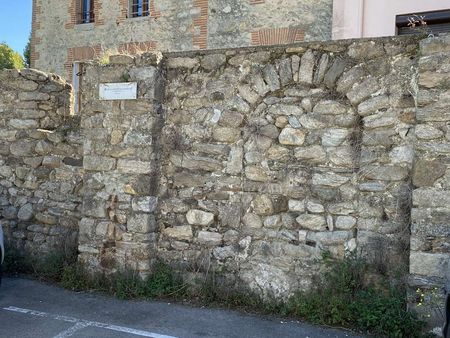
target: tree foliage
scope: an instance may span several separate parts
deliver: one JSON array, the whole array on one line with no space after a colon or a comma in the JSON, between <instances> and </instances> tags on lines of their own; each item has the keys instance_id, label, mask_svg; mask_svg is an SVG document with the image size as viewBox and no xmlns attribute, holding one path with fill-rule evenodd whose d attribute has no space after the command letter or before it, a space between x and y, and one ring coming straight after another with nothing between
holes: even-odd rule
<instances>
[{"instance_id":1,"label":"tree foliage","mask_svg":"<svg viewBox=\"0 0 450 338\"><path fill-rule=\"evenodd\" d=\"M31 64L31 32L26 46L25 47L23 54L25 63L25 65L28 69L29 68Z\"/></svg>"},{"instance_id":2,"label":"tree foliage","mask_svg":"<svg viewBox=\"0 0 450 338\"><path fill-rule=\"evenodd\" d=\"M19 69L24 67L24 61L21 55L13 50L8 45L4 43L0 43L0 70L3 69Z\"/></svg>"}]
</instances>

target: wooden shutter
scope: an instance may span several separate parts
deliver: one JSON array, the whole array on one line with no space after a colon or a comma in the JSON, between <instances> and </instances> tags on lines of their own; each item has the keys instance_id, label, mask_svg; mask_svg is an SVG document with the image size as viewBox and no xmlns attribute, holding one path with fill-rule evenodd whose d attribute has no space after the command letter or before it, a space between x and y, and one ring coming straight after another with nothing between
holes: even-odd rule
<instances>
[{"instance_id":1,"label":"wooden shutter","mask_svg":"<svg viewBox=\"0 0 450 338\"><path fill-rule=\"evenodd\" d=\"M94 10L95 2L94 0L90 0L89 17L89 22L94 22L95 20Z\"/></svg>"},{"instance_id":2,"label":"wooden shutter","mask_svg":"<svg viewBox=\"0 0 450 338\"><path fill-rule=\"evenodd\" d=\"M149 0L143 0L143 2L142 7L143 5L142 11L142 15L144 16L148 16L149 14Z\"/></svg>"},{"instance_id":3,"label":"wooden shutter","mask_svg":"<svg viewBox=\"0 0 450 338\"><path fill-rule=\"evenodd\" d=\"M135 17L137 17L139 14L138 10L139 6L139 0L132 0L132 15L130 16Z\"/></svg>"}]
</instances>

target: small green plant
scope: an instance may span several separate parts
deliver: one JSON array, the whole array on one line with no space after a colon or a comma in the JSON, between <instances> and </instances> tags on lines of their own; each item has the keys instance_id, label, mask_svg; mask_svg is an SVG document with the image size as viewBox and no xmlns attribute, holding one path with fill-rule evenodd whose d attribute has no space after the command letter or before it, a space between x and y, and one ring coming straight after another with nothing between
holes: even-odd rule
<instances>
[{"instance_id":1,"label":"small green plant","mask_svg":"<svg viewBox=\"0 0 450 338\"><path fill-rule=\"evenodd\" d=\"M419 319L415 313L407 310L405 298L405 290L387 285L382 289L374 285L369 285L365 282L364 277L370 268L363 259L360 258L353 254L341 261L326 261L327 268L310 292L299 292L289 300L284 309L286 314L301 318L317 324L322 324L352 328L377 335L399 338L403 337L413 338L423 337L421 333L424 328L425 323Z\"/></svg>"},{"instance_id":2,"label":"small green plant","mask_svg":"<svg viewBox=\"0 0 450 338\"><path fill-rule=\"evenodd\" d=\"M62 272L61 285L66 288L76 291L85 290L95 290L100 291L114 295L120 299L130 299L143 298L147 299L171 297L172 298L184 296L186 287L181 278L167 265L161 262L154 264L153 272L148 278L142 279L136 271L131 269L122 270L109 275L101 274L97 273L93 274L89 272L79 264L73 264L64 268Z\"/></svg>"},{"instance_id":3,"label":"small green plant","mask_svg":"<svg viewBox=\"0 0 450 338\"><path fill-rule=\"evenodd\" d=\"M417 307L420 308L422 315L428 318L436 315L441 318L442 322L446 321L445 320L444 307L444 297L437 287L429 289L424 288L420 288L416 289L416 299L418 300Z\"/></svg>"}]
</instances>

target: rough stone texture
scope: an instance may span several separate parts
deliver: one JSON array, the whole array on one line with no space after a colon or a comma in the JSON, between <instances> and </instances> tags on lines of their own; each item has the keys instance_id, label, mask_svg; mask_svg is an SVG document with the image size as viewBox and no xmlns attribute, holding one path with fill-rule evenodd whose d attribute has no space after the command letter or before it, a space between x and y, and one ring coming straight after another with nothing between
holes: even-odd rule
<instances>
[{"instance_id":1,"label":"rough stone texture","mask_svg":"<svg viewBox=\"0 0 450 338\"><path fill-rule=\"evenodd\" d=\"M7 155L0 170L4 191L14 197L18 190L9 188L28 177L30 169L38 179L52 181L60 166L78 162L66 159L68 147L51 150L67 136L83 144L84 166L79 245L80 260L92 268L109 270L130 265L146 275L154 259L162 259L190 278L213 270L222 277L225 287L248 288L265 296L287 297L296 290L308 288L320 266L320 253L325 250L338 258L355 249L388 273L397 271L399 267L411 263L411 285L423 284L441 286L447 276L436 272L444 266L449 247L448 237L450 173L448 156L450 147L448 82L441 80L448 72L448 51L441 50L438 63L428 51L418 58L418 37L384 39L307 44L285 47L166 54L159 63L154 56L144 54L129 61L103 66L93 63L84 64L81 124L83 139L71 134L49 133L45 138L21 136L31 131L32 124L6 121L0 130L1 152ZM98 83L122 81L124 76L138 82L138 99L134 101L99 101ZM27 197L16 203L5 203L2 212L6 221L33 216L44 228L56 222ZM26 243L28 228L17 228L11 236ZM26 94L23 99L36 98L35 105L41 105L46 96ZM16 111L12 119L41 119ZM17 97L14 92L6 95L12 101ZM426 81L420 82L422 72L426 72ZM436 50L440 39L431 44ZM41 188L53 189L53 183ZM432 80L435 72L440 80Z\"/></svg>"},{"instance_id":2,"label":"rough stone texture","mask_svg":"<svg viewBox=\"0 0 450 338\"><path fill-rule=\"evenodd\" d=\"M415 161L412 180L413 186L413 203L411 215L410 262L410 273L411 295L417 288L428 289L449 285L450 279L450 166L448 147L450 115L448 114L450 81L450 69L449 35L436 38L432 38L421 41L420 46L420 58L418 63L417 112L417 123L414 134L417 138ZM432 317L430 323L440 327L441 323L439 315L435 322Z\"/></svg>"},{"instance_id":3,"label":"rough stone texture","mask_svg":"<svg viewBox=\"0 0 450 338\"><path fill-rule=\"evenodd\" d=\"M28 69L23 71L11 70L0 71L0 150L0 210L1 220L7 241L21 250L34 255L47 253L53 250L71 249L76 250L78 231L78 222L81 216L81 201L80 190L82 186L82 141L79 135L78 119L71 115L71 87L58 76Z\"/></svg>"}]
</instances>

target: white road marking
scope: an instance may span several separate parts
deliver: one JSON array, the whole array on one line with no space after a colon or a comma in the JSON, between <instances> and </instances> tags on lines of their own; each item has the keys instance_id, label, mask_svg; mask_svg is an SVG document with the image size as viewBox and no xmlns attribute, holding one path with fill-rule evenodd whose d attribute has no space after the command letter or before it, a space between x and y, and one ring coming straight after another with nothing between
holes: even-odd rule
<instances>
[{"instance_id":1,"label":"white road marking","mask_svg":"<svg viewBox=\"0 0 450 338\"><path fill-rule=\"evenodd\" d=\"M75 325L64 331L53 337L54 338L64 338L72 336L73 334L82 329L89 326L87 323L81 322L77 322Z\"/></svg>"},{"instance_id":2,"label":"white road marking","mask_svg":"<svg viewBox=\"0 0 450 338\"><path fill-rule=\"evenodd\" d=\"M43 318L47 318L66 322L75 323L75 325L67 330L62 332L53 338L63 338L71 336L75 332L83 328L90 326L118 332L126 333L139 336L153 338L178 338L171 336L163 335L151 332L125 327L98 322L83 320L72 317L57 315L52 314L34 310L26 309L11 306L6 308L3 308L3 310L30 315Z\"/></svg>"}]
</instances>

